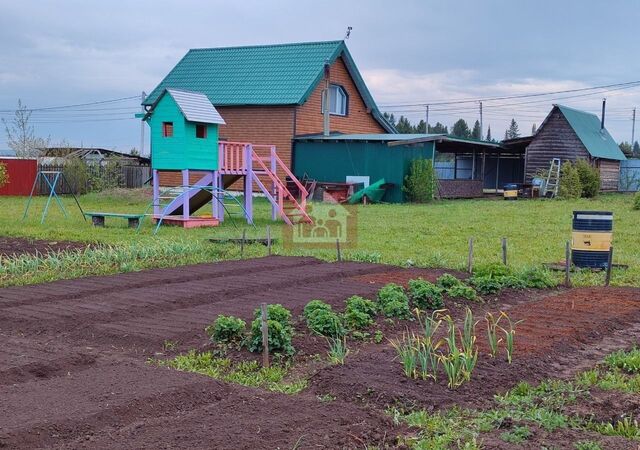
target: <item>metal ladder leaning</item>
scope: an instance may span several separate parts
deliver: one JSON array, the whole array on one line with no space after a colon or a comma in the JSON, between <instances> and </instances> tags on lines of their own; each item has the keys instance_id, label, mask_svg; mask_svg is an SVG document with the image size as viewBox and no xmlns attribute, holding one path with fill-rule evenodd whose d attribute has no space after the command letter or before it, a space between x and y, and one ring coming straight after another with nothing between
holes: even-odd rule
<instances>
[{"instance_id":1,"label":"metal ladder leaning","mask_svg":"<svg viewBox=\"0 0 640 450\"><path fill-rule=\"evenodd\" d=\"M561 162L560 158L553 158L551 161L549 170L545 184L544 188L543 197L553 198L557 196L560 178Z\"/></svg>"}]
</instances>

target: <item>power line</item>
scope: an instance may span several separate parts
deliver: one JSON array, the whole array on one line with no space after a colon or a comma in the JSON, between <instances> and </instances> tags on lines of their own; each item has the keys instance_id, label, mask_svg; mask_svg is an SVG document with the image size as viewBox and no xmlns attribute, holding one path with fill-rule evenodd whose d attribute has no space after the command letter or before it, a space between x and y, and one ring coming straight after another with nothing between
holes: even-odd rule
<instances>
[{"instance_id":1,"label":"power line","mask_svg":"<svg viewBox=\"0 0 640 450\"><path fill-rule=\"evenodd\" d=\"M135 96L125 97L113 99L97 101L77 104L57 106L46 107L32 108L26 108L27 111L33 112L40 111L57 110L71 108L76 108L86 106L90 106L118 102L140 98L137 95ZM0 110L0 112L15 112L15 108L13 109L4 109Z\"/></svg>"}]
</instances>

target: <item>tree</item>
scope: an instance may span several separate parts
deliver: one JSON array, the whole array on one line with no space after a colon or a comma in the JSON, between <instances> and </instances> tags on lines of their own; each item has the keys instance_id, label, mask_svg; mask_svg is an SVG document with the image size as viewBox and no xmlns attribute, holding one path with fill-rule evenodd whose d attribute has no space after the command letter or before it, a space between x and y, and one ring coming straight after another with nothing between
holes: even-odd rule
<instances>
[{"instance_id":1,"label":"tree","mask_svg":"<svg viewBox=\"0 0 640 450\"><path fill-rule=\"evenodd\" d=\"M401 134L409 134L413 133L413 127L410 122L407 118L401 115L396 125L396 130Z\"/></svg>"},{"instance_id":2,"label":"tree","mask_svg":"<svg viewBox=\"0 0 640 450\"><path fill-rule=\"evenodd\" d=\"M512 139L516 138L520 136L519 129L517 122L512 118L509 128L506 131L505 135L505 139Z\"/></svg>"},{"instance_id":3,"label":"tree","mask_svg":"<svg viewBox=\"0 0 640 450\"><path fill-rule=\"evenodd\" d=\"M634 144L633 147L633 157L638 158L640 158L640 145L637 140Z\"/></svg>"},{"instance_id":4,"label":"tree","mask_svg":"<svg viewBox=\"0 0 640 450\"><path fill-rule=\"evenodd\" d=\"M494 142L493 141L491 134L491 130L490 125L489 125L487 130L486 141L490 142Z\"/></svg>"},{"instance_id":5,"label":"tree","mask_svg":"<svg viewBox=\"0 0 640 450\"><path fill-rule=\"evenodd\" d=\"M482 139L482 135L480 127L480 124L478 120L476 120L470 137L473 139L480 140Z\"/></svg>"},{"instance_id":6,"label":"tree","mask_svg":"<svg viewBox=\"0 0 640 450\"><path fill-rule=\"evenodd\" d=\"M385 112L383 114L384 119L386 119L391 125L395 127L396 123L395 117L393 113L389 113Z\"/></svg>"},{"instance_id":7,"label":"tree","mask_svg":"<svg viewBox=\"0 0 640 450\"><path fill-rule=\"evenodd\" d=\"M426 133L426 123L425 121L421 119L418 124L418 125L414 127L414 132L417 133Z\"/></svg>"},{"instance_id":8,"label":"tree","mask_svg":"<svg viewBox=\"0 0 640 450\"><path fill-rule=\"evenodd\" d=\"M15 152L16 156L23 158L37 156L40 149L48 147L50 139L45 139L36 137L33 125L30 122L32 111L28 109L19 98L18 103L18 107L15 112L12 120L8 121L3 118L2 123L4 124L7 137L7 145Z\"/></svg>"},{"instance_id":9,"label":"tree","mask_svg":"<svg viewBox=\"0 0 640 450\"><path fill-rule=\"evenodd\" d=\"M437 191L438 182L436 172L430 159L415 159L411 163L409 174L405 176L403 189L410 201L420 203L429 202L433 200Z\"/></svg>"},{"instance_id":10,"label":"tree","mask_svg":"<svg viewBox=\"0 0 640 450\"><path fill-rule=\"evenodd\" d=\"M633 149L632 145L628 142L624 141L619 143L619 147L620 149L624 154L628 158L633 156Z\"/></svg>"},{"instance_id":11,"label":"tree","mask_svg":"<svg viewBox=\"0 0 640 450\"><path fill-rule=\"evenodd\" d=\"M133 147L130 151L130 155L135 156L140 156L140 153L137 148Z\"/></svg>"},{"instance_id":12,"label":"tree","mask_svg":"<svg viewBox=\"0 0 640 450\"><path fill-rule=\"evenodd\" d=\"M433 126L429 125L429 130L428 132L432 134L449 134L448 127L444 125L439 122L435 122L437 123Z\"/></svg>"},{"instance_id":13,"label":"tree","mask_svg":"<svg viewBox=\"0 0 640 450\"><path fill-rule=\"evenodd\" d=\"M531 136L532 135L534 135L537 131L537 125L534 123L532 126Z\"/></svg>"},{"instance_id":14,"label":"tree","mask_svg":"<svg viewBox=\"0 0 640 450\"><path fill-rule=\"evenodd\" d=\"M452 128L451 134L454 136L464 138L471 138L471 131L466 121L462 118L455 122Z\"/></svg>"}]
</instances>

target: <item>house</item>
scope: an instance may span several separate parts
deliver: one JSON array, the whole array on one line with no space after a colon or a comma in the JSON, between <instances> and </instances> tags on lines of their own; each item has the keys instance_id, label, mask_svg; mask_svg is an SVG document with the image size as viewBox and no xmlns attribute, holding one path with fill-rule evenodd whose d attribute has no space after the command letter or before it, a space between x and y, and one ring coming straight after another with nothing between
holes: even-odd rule
<instances>
[{"instance_id":1,"label":"house","mask_svg":"<svg viewBox=\"0 0 640 450\"><path fill-rule=\"evenodd\" d=\"M102 148L84 147L48 147L39 150L38 162L42 165L51 165L64 164L65 161L71 158L78 158L89 164L94 164L105 165L109 159L115 159L129 166L147 166L151 163L149 158L144 157Z\"/></svg>"},{"instance_id":2,"label":"house","mask_svg":"<svg viewBox=\"0 0 640 450\"><path fill-rule=\"evenodd\" d=\"M588 161L599 170L601 178L601 191L618 191L620 176L620 162L627 159L605 127L603 122L594 114L560 105L554 105L552 109L533 136L524 137L503 141L502 146L508 149L524 149L524 182L529 184L535 176L549 171L550 161L554 158L574 162L579 159L584 159Z\"/></svg>"},{"instance_id":3,"label":"house","mask_svg":"<svg viewBox=\"0 0 640 450\"><path fill-rule=\"evenodd\" d=\"M330 131L345 133L395 133L394 129L384 118L373 99L344 41L315 42L238 47L193 49L187 53L142 103L149 109L167 88L204 93L226 122L219 130L220 140L275 145L280 158L291 168L293 143L296 136L323 133L323 106L322 97L327 75L329 84ZM178 175L161 174L160 181L162 185L179 185ZM325 72L325 63L330 68Z\"/></svg>"}]
</instances>

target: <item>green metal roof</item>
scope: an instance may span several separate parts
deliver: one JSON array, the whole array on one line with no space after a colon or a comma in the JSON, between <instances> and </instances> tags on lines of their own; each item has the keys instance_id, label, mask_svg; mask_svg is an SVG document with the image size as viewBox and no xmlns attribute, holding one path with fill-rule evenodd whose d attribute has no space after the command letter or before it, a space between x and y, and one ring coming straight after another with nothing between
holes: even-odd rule
<instances>
[{"instance_id":1,"label":"green metal roof","mask_svg":"<svg viewBox=\"0 0 640 450\"><path fill-rule=\"evenodd\" d=\"M218 48L193 49L188 52L144 101L143 105L152 105L166 88L171 88L204 93L214 106L263 105L299 105L305 102L323 76L323 70L325 62L333 63L338 57L342 57L366 105L378 121L390 132L395 131L381 115L343 40L318 42Z\"/></svg>"},{"instance_id":2,"label":"green metal roof","mask_svg":"<svg viewBox=\"0 0 640 450\"><path fill-rule=\"evenodd\" d=\"M595 158L599 158L617 160L626 160L626 158L616 142L605 128L601 128L601 120L594 114L560 105L554 105L554 108L558 108L568 122L591 156Z\"/></svg>"},{"instance_id":3,"label":"green metal roof","mask_svg":"<svg viewBox=\"0 0 640 450\"><path fill-rule=\"evenodd\" d=\"M389 133L367 134L344 134L337 133L326 136L320 134L304 136L298 136L295 140L334 141L342 141L346 140L355 141L402 141L426 138L430 138L447 137L443 134L395 134Z\"/></svg>"}]
</instances>

